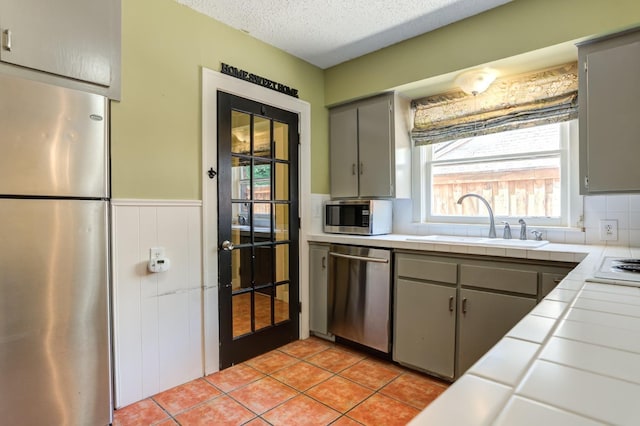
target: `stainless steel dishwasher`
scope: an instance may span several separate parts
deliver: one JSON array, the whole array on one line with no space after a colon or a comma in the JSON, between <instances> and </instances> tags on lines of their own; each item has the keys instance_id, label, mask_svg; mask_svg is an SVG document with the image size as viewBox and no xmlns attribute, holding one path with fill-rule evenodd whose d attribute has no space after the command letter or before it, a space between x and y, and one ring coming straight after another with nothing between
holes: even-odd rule
<instances>
[{"instance_id":1,"label":"stainless steel dishwasher","mask_svg":"<svg viewBox=\"0 0 640 426\"><path fill-rule=\"evenodd\" d=\"M334 335L386 353L390 353L390 312L391 290L391 250L357 246L339 245L331 244L329 254L328 327L328 331Z\"/></svg>"}]
</instances>

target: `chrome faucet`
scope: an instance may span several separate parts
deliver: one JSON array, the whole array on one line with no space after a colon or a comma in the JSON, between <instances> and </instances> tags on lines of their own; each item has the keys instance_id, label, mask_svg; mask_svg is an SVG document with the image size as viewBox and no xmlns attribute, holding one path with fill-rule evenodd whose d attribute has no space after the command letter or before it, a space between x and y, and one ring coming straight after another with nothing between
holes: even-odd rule
<instances>
[{"instance_id":1,"label":"chrome faucet","mask_svg":"<svg viewBox=\"0 0 640 426\"><path fill-rule=\"evenodd\" d=\"M521 225L520 234L520 240L525 240L527 239L526 232L526 222L522 218L517 222Z\"/></svg>"},{"instance_id":2,"label":"chrome faucet","mask_svg":"<svg viewBox=\"0 0 640 426\"><path fill-rule=\"evenodd\" d=\"M534 235L536 241L542 241L542 237L543 233L540 231L534 230L530 232Z\"/></svg>"},{"instance_id":3,"label":"chrome faucet","mask_svg":"<svg viewBox=\"0 0 640 426\"><path fill-rule=\"evenodd\" d=\"M501 222L504 224L503 239L510 239L512 238L511 229L509 223L506 221Z\"/></svg>"},{"instance_id":4,"label":"chrome faucet","mask_svg":"<svg viewBox=\"0 0 640 426\"><path fill-rule=\"evenodd\" d=\"M495 226L494 215L491 207L487 200L481 196L477 194L470 193L462 196L457 200L457 204L461 204L464 199L468 197L474 197L479 199L486 207L488 211L490 221L489 238L496 238L496 231Z\"/></svg>"}]
</instances>

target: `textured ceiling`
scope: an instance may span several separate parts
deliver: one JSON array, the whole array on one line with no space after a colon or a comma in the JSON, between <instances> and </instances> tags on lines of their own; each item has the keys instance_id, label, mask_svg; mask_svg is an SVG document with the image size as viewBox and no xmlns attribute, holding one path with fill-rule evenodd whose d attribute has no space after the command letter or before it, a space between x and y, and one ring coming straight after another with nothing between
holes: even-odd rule
<instances>
[{"instance_id":1,"label":"textured ceiling","mask_svg":"<svg viewBox=\"0 0 640 426\"><path fill-rule=\"evenodd\" d=\"M243 30L254 37L324 69L343 62L477 14L506 3L512 0L317 0L253 0L249 1L227 0L175 0L236 29Z\"/></svg>"}]
</instances>

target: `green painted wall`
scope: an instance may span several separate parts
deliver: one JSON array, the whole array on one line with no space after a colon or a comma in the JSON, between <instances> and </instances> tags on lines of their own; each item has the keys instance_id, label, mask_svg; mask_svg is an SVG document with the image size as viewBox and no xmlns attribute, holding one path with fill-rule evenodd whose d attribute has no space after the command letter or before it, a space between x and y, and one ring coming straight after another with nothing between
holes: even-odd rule
<instances>
[{"instance_id":1,"label":"green painted wall","mask_svg":"<svg viewBox=\"0 0 640 426\"><path fill-rule=\"evenodd\" d=\"M225 62L298 89L300 98L311 104L312 150L314 174L324 177L312 182L312 192L328 193L328 122L324 99L324 78L322 70L177 3L173 0L122 0L122 101L111 103L112 179L112 194L114 198L167 199L201 200L202 165L201 126L201 66L219 71L221 62Z\"/></svg>"},{"instance_id":2,"label":"green painted wall","mask_svg":"<svg viewBox=\"0 0 640 426\"><path fill-rule=\"evenodd\" d=\"M200 70L202 66L218 70L222 61L299 89L301 98L312 105L312 162L311 167L312 193L329 193L328 124L326 106L392 89L398 86L570 41L615 31L640 24L640 0L516 0L506 5L323 71L309 64L170 0L122 0L122 102L112 102L112 177L114 198L201 199L201 95Z\"/></svg>"},{"instance_id":3,"label":"green painted wall","mask_svg":"<svg viewBox=\"0 0 640 426\"><path fill-rule=\"evenodd\" d=\"M640 24L640 0L516 0L503 6L333 67L325 71L326 103L330 105L388 90L406 83L417 81L574 40L615 31Z\"/></svg>"}]
</instances>

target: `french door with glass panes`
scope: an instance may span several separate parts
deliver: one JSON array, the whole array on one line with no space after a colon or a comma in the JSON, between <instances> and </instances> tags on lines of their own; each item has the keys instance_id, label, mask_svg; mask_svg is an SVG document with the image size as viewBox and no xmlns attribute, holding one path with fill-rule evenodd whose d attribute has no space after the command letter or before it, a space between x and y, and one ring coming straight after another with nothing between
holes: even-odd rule
<instances>
[{"instance_id":1,"label":"french door with glass panes","mask_svg":"<svg viewBox=\"0 0 640 426\"><path fill-rule=\"evenodd\" d=\"M298 253L298 115L294 113L218 91L218 227L219 255L220 369L225 368L271 350L298 338L299 330Z\"/></svg>"}]
</instances>

